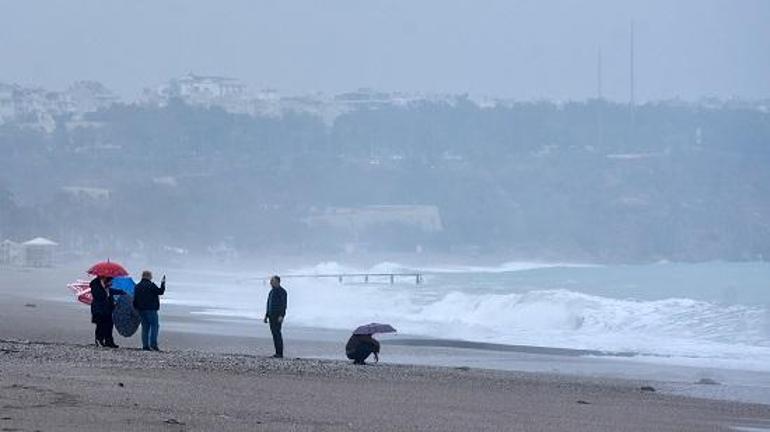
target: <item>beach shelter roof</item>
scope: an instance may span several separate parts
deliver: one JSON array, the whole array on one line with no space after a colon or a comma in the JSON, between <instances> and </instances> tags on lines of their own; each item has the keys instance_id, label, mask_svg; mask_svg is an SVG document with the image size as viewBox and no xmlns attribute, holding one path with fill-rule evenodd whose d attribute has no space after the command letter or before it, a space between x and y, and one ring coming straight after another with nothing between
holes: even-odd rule
<instances>
[{"instance_id":1,"label":"beach shelter roof","mask_svg":"<svg viewBox=\"0 0 770 432\"><path fill-rule=\"evenodd\" d=\"M25 246L58 246L58 243L55 242L51 240L41 237L37 237L22 244Z\"/></svg>"}]
</instances>

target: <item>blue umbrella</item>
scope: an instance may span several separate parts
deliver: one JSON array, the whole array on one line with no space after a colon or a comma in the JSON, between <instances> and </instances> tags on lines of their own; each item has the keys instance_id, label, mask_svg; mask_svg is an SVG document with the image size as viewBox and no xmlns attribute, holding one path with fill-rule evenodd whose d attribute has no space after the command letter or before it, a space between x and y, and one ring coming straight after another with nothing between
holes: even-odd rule
<instances>
[{"instance_id":1,"label":"blue umbrella","mask_svg":"<svg viewBox=\"0 0 770 432\"><path fill-rule=\"evenodd\" d=\"M135 283L131 277L125 276L127 277L117 277L112 279L112 288L119 289L132 296L134 295Z\"/></svg>"},{"instance_id":2,"label":"blue umbrella","mask_svg":"<svg viewBox=\"0 0 770 432\"><path fill-rule=\"evenodd\" d=\"M113 278L112 283L112 288L124 291L127 295L120 295L116 297L116 301L115 308L113 312L113 322L118 333L125 337L129 337L135 333L140 323L140 316L133 306L133 296L135 292L135 283L131 278L126 276Z\"/></svg>"},{"instance_id":3,"label":"blue umbrella","mask_svg":"<svg viewBox=\"0 0 770 432\"><path fill-rule=\"evenodd\" d=\"M377 333L389 333L396 332L395 328L388 324L371 323L369 324L363 325L355 329L353 333L355 335L371 335Z\"/></svg>"}]
</instances>

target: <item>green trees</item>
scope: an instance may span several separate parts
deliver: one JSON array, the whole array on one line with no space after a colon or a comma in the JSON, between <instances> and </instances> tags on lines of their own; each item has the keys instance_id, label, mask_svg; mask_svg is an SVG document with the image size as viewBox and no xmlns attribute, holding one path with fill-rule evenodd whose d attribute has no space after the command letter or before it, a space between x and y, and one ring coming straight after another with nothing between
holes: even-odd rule
<instances>
[{"instance_id":1,"label":"green trees","mask_svg":"<svg viewBox=\"0 0 770 432\"><path fill-rule=\"evenodd\" d=\"M331 126L309 115L289 114L279 118L256 118L172 102L167 107L117 106L90 116L86 125L74 126L61 118L56 133L45 135L7 125L0 127L0 149L8 162L1 179L14 179L14 192L44 216L15 221L15 227L36 224L35 230L52 230L73 242L109 245L173 245L199 251L223 242L247 250L280 246L304 250L309 245L321 252L340 249L345 242L376 243L379 247L412 250L417 242L427 250L472 250L538 258L602 260L710 259L752 259L770 252L770 114L748 107L709 108L666 103L639 106L631 125L627 106L598 101L558 105L546 102L506 104L484 109L463 98L447 101L362 109L339 116ZM330 207L352 207L384 204L436 205L445 225L442 233L420 234L407 227L389 226L345 238L345 234L313 231L304 221L314 211ZM108 190L107 199L74 194L67 186ZM0 207L0 228L9 219ZM0 189L0 206L13 208L3 196Z\"/></svg>"}]
</instances>

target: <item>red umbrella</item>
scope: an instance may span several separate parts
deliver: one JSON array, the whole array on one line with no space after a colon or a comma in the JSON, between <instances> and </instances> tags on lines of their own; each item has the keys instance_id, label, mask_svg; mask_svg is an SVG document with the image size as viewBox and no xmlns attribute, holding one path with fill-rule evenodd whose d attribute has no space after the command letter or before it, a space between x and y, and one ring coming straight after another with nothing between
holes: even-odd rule
<instances>
[{"instance_id":1,"label":"red umbrella","mask_svg":"<svg viewBox=\"0 0 770 432\"><path fill-rule=\"evenodd\" d=\"M103 277L118 277L127 276L130 274L119 264L116 263L108 261L98 263L92 266L86 273L96 276Z\"/></svg>"}]
</instances>

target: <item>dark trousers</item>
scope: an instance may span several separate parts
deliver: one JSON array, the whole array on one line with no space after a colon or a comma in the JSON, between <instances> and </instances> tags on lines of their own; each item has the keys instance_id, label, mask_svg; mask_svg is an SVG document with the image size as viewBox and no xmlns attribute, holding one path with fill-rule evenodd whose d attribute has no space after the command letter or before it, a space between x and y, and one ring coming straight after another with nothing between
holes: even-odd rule
<instances>
[{"instance_id":1,"label":"dark trousers","mask_svg":"<svg viewBox=\"0 0 770 432\"><path fill-rule=\"evenodd\" d=\"M113 322L111 314L99 314L92 317L92 322L96 324L95 333L95 338L98 342L103 343L109 343L113 341Z\"/></svg>"},{"instance_id":2,"label":"dark trousers","mask_svg":"<svg viewBox=\"0 0 770 432\"><path fill-rule=\"evenodd\" d=\"M353 352L347 354L348 358L352 360L357 364L363 364L366 359L374 352L371 347L367 345L361 345Z\"/></svg>"},{"instance_id":3,"label":"dark trousers","mask_svg":"<svg viewBox=\"0 0 770 432\"><path fill-rule=\"evenodd\" d=\"M269 323L275 349L275 354L278 356L283 356L283 343L281 331L282 321L279 321L278 316L269 316Z\"/></svg>"}]
</instances>

